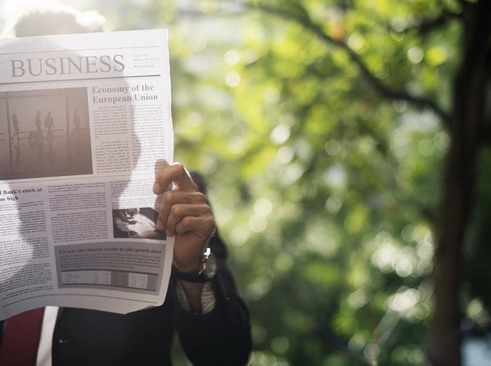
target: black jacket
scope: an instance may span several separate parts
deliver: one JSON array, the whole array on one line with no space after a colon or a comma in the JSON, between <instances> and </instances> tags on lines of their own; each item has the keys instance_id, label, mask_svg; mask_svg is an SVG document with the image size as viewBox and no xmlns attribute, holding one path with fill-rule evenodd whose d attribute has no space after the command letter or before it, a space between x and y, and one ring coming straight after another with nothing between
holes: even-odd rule
<instances>
[{"instance_id":1,"label":"black jacket","mask_svg":"<svg viewBox=\"0 0 491 366\"><path fill-rule=\"evenodd\" d=\"M219 236L215 234L209 245L217 258L218 272L212 283L216 298L215 309L204 315L194 315L183 309L178 301L175 290L175 280L171 275L171 281L165 302L162 306L143 310L124 315L91 310L72 308L60 308L53 336L52 358L54 366L165 366L172 365L170 351L176 333L186 354L195 366L237 366L246 364L251 350L250 324L248 310L236 291L233 279L225 265L226 249ZM204 193L205 188L201 177L193 172L193 178ZM0 322L0 337L4 323Z\"/></svg>"},{"instance_id":2,"label":"black jacket","mask_svg":"<svg viewBox=\"0 0 491 366\"><path fill-rule=\"evenodd\" d=\"M176 332L183 348L193 365L227 366L246 365L251 348L250 328L248 312L243 302L236 293L232 279L224 265L224 247L219 238L215 238L211 244L219 260L219 272L213 282L216 298L216 306L210 313L203 315L194 315L181 308L175 293L174 279L172 278L166 300L162 306L139 311L125 315L89 310L69 308L60 309L53 340L53 366L143 366L147 365L164 366L172 364L170 352L174 335Z\"/></svg>"}]
</instances>

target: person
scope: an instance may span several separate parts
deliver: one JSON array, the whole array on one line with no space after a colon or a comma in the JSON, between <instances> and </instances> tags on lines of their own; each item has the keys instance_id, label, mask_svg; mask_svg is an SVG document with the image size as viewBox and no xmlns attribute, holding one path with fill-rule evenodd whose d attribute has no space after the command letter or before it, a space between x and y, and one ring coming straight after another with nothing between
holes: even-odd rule
<instances>
[{"instance_id":1,"label":"person","mask_svg":"<svg viewBox=\"0 0 491 366\"><path fill-rule=\"evenodd\" d=\"M53 139L54 137L54 133L52 129L53 129L54 125L54 121L50 111L49 111L45 118L44 122L45 126L47 129L47 139Z\"/></svg>"},{"instance_id":2,"label":"person","mask_svg":"<svg viewBox=\"0 0 491 366\"><path fill-rule=\"evenodd\" d=\"M152 189L155 194L161 196L164 203L158 214L156 228L169 236L175 236L173 267L169 288L163 305L138 311L124 315L99 311L75 308L46 308L41 329L41 338L37 353L36 366L89 366L94 365L117 366L163 366L172 364L171 352L173 339L176 334L188 359L195 365L231 366L247 364L251 349L250 323L248 309L238 293L232 276L226 264L227 250L216 229L216 224L206 194L206 188L201 176L186 169L183 164L160 164L161 168L156 171L155 182ZM17 36L24 36L57 33L72 33L99 29L93 24L82 23L77 20L77 12L64 9L44 13L36 11L27 14L18 21L13 29ZM216 258L217 272L206 276L201 272L204 261L211 258L205 248L210 248ZM3 347L4 339L0 347L0 361ZM176 190L168 189L174 183ZM5 329L9 328L9 319Z\"/></svg>"},{"instance_id":3,"label":"person","mask_svg":"<svg viewBox=\"0 0 491 366\"><path fill-rule=\"evenodd\" d=\"M73 121L74 129L72 133L72 135L79 137L80 137L80 119L77 110L74 110L73 115Z\"/></svg>"},{"instance_id":4,"label":"person","mask_svg":"<svg viewBox=\"0 0 491 366\"><path fill-rule=\"evenodd\" d=\"M19 126L19 122L17 117L14 113L12 116L12 117L14 132L11 139L12 139L12 142L16 136L18 141L19 139L20 141L19 131L20 133Z\"/></svg>"},{"instance_id":5,"label":"person","mask_svg":"<svg viewBox=\"0 0 491 366\"><path fill-rule=\"evenodd\" d=\"M38 110L35 117L36 135L36 139L41 139L42 137L41 119L41 112L39 111Z\"/></svg>"}]
</instances>

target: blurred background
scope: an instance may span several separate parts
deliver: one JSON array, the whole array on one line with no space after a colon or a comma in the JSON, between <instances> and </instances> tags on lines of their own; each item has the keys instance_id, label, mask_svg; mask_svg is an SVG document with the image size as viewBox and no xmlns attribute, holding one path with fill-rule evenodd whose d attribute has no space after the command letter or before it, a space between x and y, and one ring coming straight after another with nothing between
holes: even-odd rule
<instances>
[{"instance_id":1,"label":"blurred background","mask_svg":"<svg viewBox=\"0 0 491 366\"><path fill-rule=\"evenodd\" d=\"M254 349L250 365L264 366L453 365L491 366L490 292L491 140L491 81L490 1L442 0L254 0L74 0L65 2L82 10L96 10L106 17L112 30L168 28L170 33L171 71L176 142L175 159L207 176L215 216L230 253L230 265L252 314ZM0 9L3 24L30 2L2 0ZM189 365L179 355L177 366Z\"/></svg>"}]
</instances>

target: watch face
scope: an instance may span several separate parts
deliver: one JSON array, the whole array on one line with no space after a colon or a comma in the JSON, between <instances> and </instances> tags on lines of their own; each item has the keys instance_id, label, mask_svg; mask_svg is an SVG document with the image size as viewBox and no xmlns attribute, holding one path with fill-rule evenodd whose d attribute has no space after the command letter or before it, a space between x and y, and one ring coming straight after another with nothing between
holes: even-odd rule
<instances>
[{"instance_id":1,"label":"watch face","mask_svg":"<svg viewBox=\"0 0 491 366\"><path fill-rule=\"evenodd\" d=\"M206 277L210 279L214 278L217 270L217 266L216 259L213 253L211 252L210 252L206 260L206 266L204 270L204 273Z\"/></svg>"}]
</instances>

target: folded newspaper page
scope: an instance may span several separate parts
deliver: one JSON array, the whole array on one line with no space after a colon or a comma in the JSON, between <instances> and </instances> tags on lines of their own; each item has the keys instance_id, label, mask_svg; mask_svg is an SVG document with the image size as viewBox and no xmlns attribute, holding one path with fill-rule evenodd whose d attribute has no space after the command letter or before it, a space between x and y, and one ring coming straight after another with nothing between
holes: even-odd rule
<instances>
[{"instance_id":1,"label":"folded newspaper page","mask_svg":"<svg viewBox=\"0 0 491 366\"><path fill-rule=\"evenodd\" d=\"M166 30L151 30L38 37L0 40L0 320L30 309L45 306L77 307L124 313L162 304L168 287L174 242L154 227L159 206L152 191L157 159L173 160L173 136L171 115L169 63Z\"/></svg>"}]
</instances>

